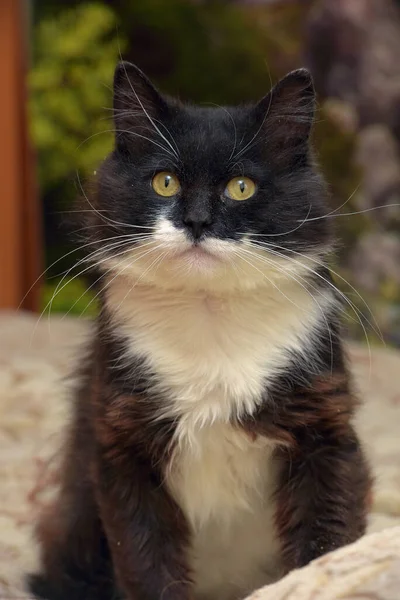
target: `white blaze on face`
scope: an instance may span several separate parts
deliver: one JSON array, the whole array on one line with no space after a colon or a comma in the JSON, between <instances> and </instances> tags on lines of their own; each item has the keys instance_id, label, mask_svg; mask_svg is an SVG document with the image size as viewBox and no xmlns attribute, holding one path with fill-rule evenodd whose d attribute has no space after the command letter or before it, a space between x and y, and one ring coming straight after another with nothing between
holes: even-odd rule
<instances>
[{"instance_id":1,"label":"white blaze on face","mask_svg":"<svg viewBox=\"0 0 400 600\"><path fill-rule=\"evenodd\" d=\"M315 258L300 257L292 258L279 257L262 249L252 247L246 235L240 240L222 240L217 238L207 237L198 244L194 245L183 228L177 228L167 217L160 217L156 225L151 240L132 248L132 251L110 260L103 264L105 268L112 267L114 274L122 275L132 282L137 281L167 289L184 289L190 291L204 290L213 293L253 290L266 287L273 288L287 287L288 279L294 283L304 281L304 277L315 267Z\"/></svg>"},{"instance_id":2,"label":"white blaze on face","mask_svg":"<svg viewBox=\"0 0 400 600\"><path fill-rule=\"evenodd\" d=\"M171 221L164 217L161 217L156 224L154 236L155 240L163 245L172 252L176 251L177 252L190 248L192 244L185 233L184 229L179 229L175 227Z\"/></svg>"}]
</instances>

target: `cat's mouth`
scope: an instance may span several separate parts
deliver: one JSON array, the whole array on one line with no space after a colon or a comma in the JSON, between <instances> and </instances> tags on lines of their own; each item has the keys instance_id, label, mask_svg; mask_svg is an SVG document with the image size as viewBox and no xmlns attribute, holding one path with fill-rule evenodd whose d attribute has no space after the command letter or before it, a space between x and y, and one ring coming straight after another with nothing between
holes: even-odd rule
<instances>
[{"instance_id":1,"label":"cat's mouth","mask_svg":"<svg viewBox=\"0 0 400 600\"><path fill-rule=\"evenodd\" d=\"M194 244L189 247L176 254L176 258L183 260L192 265L196 267L196 265L205 267L216 263L221 261L221 258L214 253L207 249L203 246L199 244Z\"/></svg>"},{"instance_id":2,"label":"cat's mouth","mask_svg":"<svg viewBox=\"0 0 400 600\"><path fill-rule=\"evenodd\" d=\"M236 255L237 248L231 241L219 239L210 235L205 236L203 239L195 241L189 238L186 232L183 228L176 228L167 218L161 218L158 223L154 235L154 242L167 263L172 267L174 271L178 271L187 275L191 273L197 276L201 272L205 275L219 272L218 267L223 266L225 271L225 263L231 261Z\"/></svg>"},{"instance_id":3,"label":"cat's mouth","mask_svg":"<svg viewBox=\"0 0 400 600\"><path fill-rule=\"evenodd\" d=\"M210 256L214 257L214 256L210 251L206 249L202 246L198 244L194 244L191 246L181 251L178 255L178 256L183 257L187 256L198 257Z\"/></svg>"}]
</instances>

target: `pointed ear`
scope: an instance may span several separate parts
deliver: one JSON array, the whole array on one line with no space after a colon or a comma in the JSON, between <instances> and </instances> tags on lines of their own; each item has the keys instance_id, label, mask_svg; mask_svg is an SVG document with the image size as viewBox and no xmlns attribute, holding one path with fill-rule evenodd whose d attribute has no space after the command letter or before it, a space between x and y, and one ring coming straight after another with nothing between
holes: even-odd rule
<instances>
[{"instance_id":1,"label":"pointed ear","mask_svg":"<svg viewBox=\"0 0 400 600\"><path fill-rule=\"evenodd\" d=\"M314 118L316 98L312 78L308 70L304 69L298 69L285 76L257 105L259 117L263 119L267 145L272 145L273 151L278 152L278 156L285 164L291 155L293 159L307 152L310 134Z\"/></svg>"},{"instance_id":2,"label":"pointed ear","mask_svg":"<svg viewBox=\"0 0 400 600\"><path fill-rule=\"evenodd\" d=\"M118 140L122 131L126 130L130 131L137 127L144 127L150 125L149 121L152 119L159 119L167 108L167 104L160 94L143 72L134 65L125 61L120 61L117 66L114 75L113 98L113 109L114 121Z\"/></svg>"}]
</instances>

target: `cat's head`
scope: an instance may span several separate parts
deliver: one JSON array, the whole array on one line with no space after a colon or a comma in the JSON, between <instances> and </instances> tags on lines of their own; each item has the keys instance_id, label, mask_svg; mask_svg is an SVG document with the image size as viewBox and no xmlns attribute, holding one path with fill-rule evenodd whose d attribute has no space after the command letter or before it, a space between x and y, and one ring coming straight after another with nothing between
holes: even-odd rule
<instances>
[{"instance_id":1,"label":"cat's head","mask_svg":"<svg viewBox=\"0 0 400 600\"><path fill-rule=\"evenodd\" d=\"M131 64L123 62L117 66L114 81L115 148L99 170L96 178L90 228L97 266L113 276L118 273L132 283L137 280L166 287L220 291L235 289L253 289L259 286L273 285L294 278L304 278L314 269L331 243L329 219L320 218L326 213L326 190L310 150L310 134L314 116L315 95L310 73L302 69L288 74L258 103L232 107L186 105L159 93L143 73Z\"/></svg>"}]
</instances>

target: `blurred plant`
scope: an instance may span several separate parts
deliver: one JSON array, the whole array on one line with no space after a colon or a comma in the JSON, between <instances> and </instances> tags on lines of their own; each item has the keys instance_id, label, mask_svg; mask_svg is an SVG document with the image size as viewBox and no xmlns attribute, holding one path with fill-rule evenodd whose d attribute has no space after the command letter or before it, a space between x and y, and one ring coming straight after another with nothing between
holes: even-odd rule
<instances>
[{"instance_id":1,"label":"blurred plant","mask_svg":"<svg viewBox=\"0 0 400 600\"><path fill-rule=\"evenodd\" d=\"M111 107L111 84L114 68L119 56L119 50L125 47L124 38L117 33L117 19L112 9L100 3L88 3L50 15L37 22L34 35L34 60L29 79L30 97L31 133L38 152L39 181L41 186L44 210L47 263L56 265L47 273L52 277L46 281L43 290L43 301L45 306L56 288L53 277L70 268L79 257L78 253L70 254L73 247L71 236L67 234L64 225L67 220L60 212L69 210L78 189L73 185L77 172L82 180L86 179L109 152L113 143L111 115L106 109ZM73 279L54 299L53 310L59 311L69 310L80 293L83 283ZM72 311L80 313L93 296L89 293L83 295Z\"/></svg>"},{"instance_id":2,"label":"blurred plant","mask_svg":"<svg viewBox=\"0 0 400 600\"><path fill-rule=\"evenodd\" d=\"M83 176L87 176L109 151L112 143L112 134L103 133L111 128L104 107L111 107L111 93L109 87L119 52L116 28L117 20L112 10L101 4L85 4L40 22L35 33L34 52L34 64L29 80L31 97L30 102L32 135L38 151L40 186L45 193L69 180L78 171ZM120 38L119 45L124 45Z\"/></svg>"},{"instance_id":3,"label":"blurred plant","mask_svg":"<svg viewBox=\"0 0 400 600\"><path fill-rule=\"evenodd\" d=\"M87 317L92 317L96 315L98 311L98 303L95 297L95 292L87 288L85 282L78 278L69 278L64 281L60 278L49 281L44 285L43 292L42 303L44 310L44 314L58 312L62 313Z\"/></svg>"}]
</instances>

